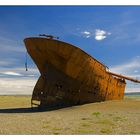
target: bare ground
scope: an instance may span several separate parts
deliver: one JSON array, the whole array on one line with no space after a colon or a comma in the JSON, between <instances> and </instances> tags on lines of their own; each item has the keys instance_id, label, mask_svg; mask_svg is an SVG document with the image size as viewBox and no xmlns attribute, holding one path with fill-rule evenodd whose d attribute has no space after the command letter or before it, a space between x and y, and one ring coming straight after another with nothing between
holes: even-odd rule
<instances>
[{"instance_id":1,"label":"bare ground","mask_svg":"<svg viewBox=\"0 0 140 140\"><path fill-rule=\"evenodd\" d=\"M104 102L87 104L60 109L49 111L32 111L30 107L30 96L0 96L0 134L140 134L140 97L127 97L123 100L115 101L108 101Z\"/></svg>"}]
</instances>

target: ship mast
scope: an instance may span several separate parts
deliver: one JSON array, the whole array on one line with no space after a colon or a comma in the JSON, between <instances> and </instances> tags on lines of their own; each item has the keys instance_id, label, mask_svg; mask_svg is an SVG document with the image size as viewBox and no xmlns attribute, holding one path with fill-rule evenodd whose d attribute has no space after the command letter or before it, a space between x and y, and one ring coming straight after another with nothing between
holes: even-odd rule
<instances>
[{"instance_id":1,"label":"ship mast","mask_svg":"<svg viewBox=\"0 0 140 140\"><path fill-rule=\"evenodd\" d=\"M140 80L134 79L130 77L122 75L121 75L111 72L108 71L106 72L114 76L128 80L136 83L140 83Z\"/></svg>"}]
</instances>

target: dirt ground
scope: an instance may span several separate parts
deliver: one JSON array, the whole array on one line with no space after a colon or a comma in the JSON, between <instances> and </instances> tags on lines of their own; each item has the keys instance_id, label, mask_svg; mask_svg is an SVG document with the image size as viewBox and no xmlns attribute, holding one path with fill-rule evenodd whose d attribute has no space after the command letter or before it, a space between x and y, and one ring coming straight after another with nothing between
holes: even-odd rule
<instances>
[{"instance_id":1,"label":"dirt ground","mask_svg":"<svg viewBox=\"0 0 140 140\"><path fill-rule=\"evenodd\" d=\"M31 96L0 96L0 134L134 134L140 134L140 97L125 97L124 100L112 101L108 101L104 102L87 104L54 110L49 111L32 111L30 107L30 102Z\"/></svg>"}]
</instances>

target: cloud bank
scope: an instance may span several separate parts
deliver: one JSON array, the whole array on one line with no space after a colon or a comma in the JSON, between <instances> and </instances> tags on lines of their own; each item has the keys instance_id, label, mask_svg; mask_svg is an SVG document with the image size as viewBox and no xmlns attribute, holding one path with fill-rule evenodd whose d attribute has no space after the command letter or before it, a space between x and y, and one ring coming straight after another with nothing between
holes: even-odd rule
<instances>
[{"instance_id":1,"label":"cloud bank","mask_svg":"<svg viewBox=\"0 0 140 140\"><path fill-rule=\"evenodd\" d=\"M134 76L135 75L136 77L136 75L140 77L140 57L138 56L132 59L128 62L126 62L126 63L111 67L110 70L114 72L122 74L126 74Z\"/></svg>"},{"instance_id":2,"label":"cloud bank","mask_svg":"<svg viewBox=\"0 0 140 140\"><path fill-rule=\"evenodd\" d=\"M135 79L136 79L140 80L140 57L138 56L134 58L130 60L130 61L123 64L122 64L115 66L110 67L110 71L120 74L131 77ZM127 82L126 88L125 92L140 92L140 84L135 83L128 81Z\"/></svg>"},{"instance_id":3,"label":"cloud bank","mask_svg":"<svg viewBox=\"0 0 140 140\"><path fill-rule=\"evenodd\" d=\"M1 78L0 81L0 95L31 95L36 82L37 82L37 79L33 78L34 79L29 78L31 79L25 78L19 78L21 79L17 78Z\"/></svg>"},{"instance_id":4,"label":"cloud bank","mask_svg":"<svg viewBox=\"0 0 140 140\"><path fill-rule=\"evenodd\" d=\"M25 68L15 67L17 68L1 68L0 71L0 95L31 95L34 87L40 74L37 68L29 68L29 70L27 71L25 71Z\"/></svg>"}]
</instances>

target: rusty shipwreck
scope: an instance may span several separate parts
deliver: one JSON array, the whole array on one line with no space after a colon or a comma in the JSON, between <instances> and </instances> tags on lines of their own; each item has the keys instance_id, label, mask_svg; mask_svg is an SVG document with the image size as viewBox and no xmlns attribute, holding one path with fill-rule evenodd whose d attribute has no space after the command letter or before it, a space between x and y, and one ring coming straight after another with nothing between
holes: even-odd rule
<instances>
[{"instance_id":1,"label":"rusty shipwreck","mask_svg":"<svg viewBox=\"0 0 140 140\"><path fill-rule=\"evenodd\" d=\"M116 74L109 72L107 67L97 60L89 55L79 48L75 46L68 43L57 40L53 36L49 35L44 35L41 37L30 37L25 39L24 41L27 51L37 66L39 70L41 75L38 80L34 88L31 101L31 105L37 105L41 107L52 106L74 105L95 102L109 100L119 99L123 99L124 95L124 92L126 84L125 79L130 80L136 82L140 82L140 81L124 76Z\"/></svg>"}]
</instances>

